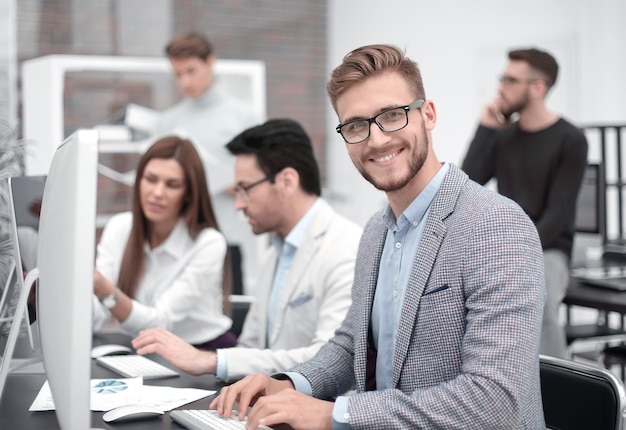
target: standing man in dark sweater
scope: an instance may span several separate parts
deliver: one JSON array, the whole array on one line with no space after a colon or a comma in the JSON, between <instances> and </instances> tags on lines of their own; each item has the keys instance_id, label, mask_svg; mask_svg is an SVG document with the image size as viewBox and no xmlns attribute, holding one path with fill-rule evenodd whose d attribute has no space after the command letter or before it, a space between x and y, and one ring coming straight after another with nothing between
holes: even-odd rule
<instances>
[{"instance_id":1,"label":"standing man in dark sweater","mask_svg":"<svg viewBox=\"0 0 626 430\"><path fill-rule=\"evenodd\" d=\"M483 108L478 128L463 162L463 170L475 181L484 184L492 178L496 179L499 192L517 202L536 224L544 252L547 294L543 320L540 353L567 358L565 334L559 320L559 308L566 292L569 280L569 266L573 242L576 201L587 161L587 140L578 128L548 109L545 104L545 96L557 80L558 62L549 54L535 48L509 51L509 62L500 80L497 97Z\"/></svg>"}]
</instances>

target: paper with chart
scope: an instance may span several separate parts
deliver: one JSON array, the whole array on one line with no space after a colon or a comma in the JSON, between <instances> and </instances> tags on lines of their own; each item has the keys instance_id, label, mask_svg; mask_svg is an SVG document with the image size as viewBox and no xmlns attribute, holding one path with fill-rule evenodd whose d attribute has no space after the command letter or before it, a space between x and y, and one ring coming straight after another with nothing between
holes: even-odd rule
<instances>
[{"instance_id":1,"label":"paper with chart","mask_svg":"<svg viewBox=\"0 0 626 430\"><path fill-rule=\"evenodd\" d=\"M207 390L191 388L176 388L172 387L143 385L143 377L135 378L99 379L91 379L91 393L90 410L95 411L107 411L117 407L129 404L141 404L154 406L165 412L214 394L215 390ZM48 381L46 381L28 411L47 411L55 409Z\"/></svg>"}]
</instances>

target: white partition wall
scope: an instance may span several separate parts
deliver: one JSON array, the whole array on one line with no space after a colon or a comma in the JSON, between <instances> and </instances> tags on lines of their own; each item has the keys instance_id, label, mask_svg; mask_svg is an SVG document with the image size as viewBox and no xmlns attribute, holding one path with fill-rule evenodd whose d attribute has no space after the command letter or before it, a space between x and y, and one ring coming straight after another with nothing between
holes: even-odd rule
<instances>
[{"instance_id":1,"label":"white partition wall","mask_svg":"<svg viewBox=\"0 0 626 430\"><path fill-rule=\"evenodd\" d=\"M46 174L55 149L64 139L64 111L63 98L66 74L72 72L90 72L159 73L170 74L171 70L167 58L78 55L50 55L25 61L22 65L23 133L24 139L31 143L26 160L26 170L29 175ZM262 61L240 60L225 60L217 59L215 69L216 77L243 76L250 80L250 94L245 95L261 118L266 117L265 65Z\"/></svg>"},{"instance_id":2,"label":"white partition wall","mask_svg":"<svg viewBox=\"0 0 626 430\"><path fill-rule=\"evenodd\" d=\"M438 111L438 123L433 133L435 150L440 159L460 164L475 130L481 107L494 96L498 77L507 61L506 50L517 47L537 46L554 53L561 66L560 76L547 101L549 107L579 125L590 123L623 123L626 118L626 104L623 96L626 92L626 28L626 3L622 0L599 0L592 2L585 0L528 0L513 7L509 3L489 0L438 2L422 2L410 0L395 0L392 7L380 4L364 7L362 2L357 0L329 1L329 41L327 62L329 71L338 65L345 54L358 46L373 43L392 43L404 49L421 67L428 97L435 101ZM337 118L329 103L327 130L328 187L339 211L362 224L386 202L385 196L363 180L350 161L341 137L335 133Z\"/></svg>"}]
</instances>

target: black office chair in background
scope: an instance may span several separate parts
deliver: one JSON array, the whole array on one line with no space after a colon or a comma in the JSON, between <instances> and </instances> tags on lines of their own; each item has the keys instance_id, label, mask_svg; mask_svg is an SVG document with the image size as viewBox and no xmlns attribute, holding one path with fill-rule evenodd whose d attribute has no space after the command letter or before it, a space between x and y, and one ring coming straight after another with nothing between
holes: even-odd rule
<instances>
[{"instance_id":1,"label":"black office chair in background","mask_svg":"<svg viewBox=\"0 0 626 430\"><path fill-rule=\"evenodd\" d=\"M541 355L540 359L541 391L547 429L570 430L610 430L623 430L626 420L626 394L623 384L608 370L578 362Z\"/></svg>"},{"instance_id":2,"label":"black office chair in background","mask_svg":"<svg viewBox=\"0 0 626 430\"><path fill-rule=\"evenodd\" d=\"M251 296L244 295L244 291L242 267L242 258L241 251L238 245L229 244L229 255L231 271L231 292L226 296L228 303L223 307L228 310L233 322L231 330L238 338L241 333L245 318L250 307L254 300Z\"/></svg>"}]
</instances>

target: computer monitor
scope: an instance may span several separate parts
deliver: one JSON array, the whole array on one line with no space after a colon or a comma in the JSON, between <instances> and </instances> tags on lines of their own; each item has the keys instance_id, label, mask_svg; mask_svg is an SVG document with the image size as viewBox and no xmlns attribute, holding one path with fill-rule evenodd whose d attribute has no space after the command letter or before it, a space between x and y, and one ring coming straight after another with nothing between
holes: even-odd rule
<instances>
[{"instance_id":1,"label":"computer monitor","mask_svg":"<svg viewBox=\"0 0 626 430\"><path fill-rule=\"evenodd\" d=\"M30 176L12 177L8 179L11 222L11 233L16 271L21 276L17 276L17 283L20 290L24 287L23 279L29 271L37 267L36 261L40 211L46 177L42 175L38 176ZM29 318L31 325L37 319L32 305L29 309Z\"/></svg>"},{"instance_id":2,"label":"computer monitor","mask_svg":"<svg viewBox=\"0 0 626 430\"><path fill-rule=\"evenodd\" d=\"M91 361L93 274L95 249L98 139L98 132L94 130L78 130L65 140L54 153L44 189L39 227L37 260L39 276L37 291L37 317L39 325L43 361L57 416L61 429L90 429L90 375Z\"/></svg>"},{"instance_id":3,"label":"computer monitor","mask_svg":"<svg viewBox=\"0 0 626 430\"><path fill-rule=\"evenodd\" d=\"M34 306L34 289L31 289L31 282L25 283L25 275L36 267L37 241L39 221L39 213L46 176L23 176L21 177L11 177L7 179L11 242L13 250L13 261L12 270L2 291L0 302L0 379L0 397L3 392L4 384L9 373L27 365L40 361ZM23 308L18 305L23 295L25 301ZM22 331L26 336L17 337Z\"/></svg>"},{"instance_id":4,"label":"computer monitor","mask_svg":"<svg viewBox=\"0 0 626 430\"><path fill-rule=\"evenodd\" d=\"M601 163L589 163L586 168L577 201L575 223L575 232L598 235L604 239L605 229L605 182L603 167Z\"/></svg>"}]
</instances>

